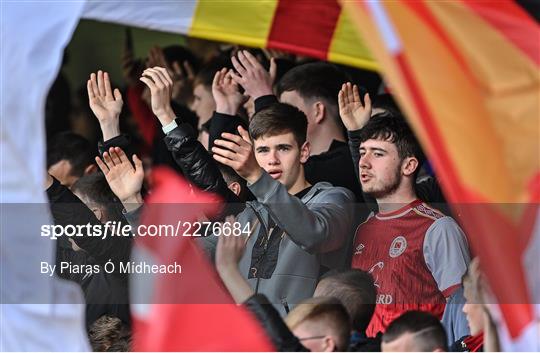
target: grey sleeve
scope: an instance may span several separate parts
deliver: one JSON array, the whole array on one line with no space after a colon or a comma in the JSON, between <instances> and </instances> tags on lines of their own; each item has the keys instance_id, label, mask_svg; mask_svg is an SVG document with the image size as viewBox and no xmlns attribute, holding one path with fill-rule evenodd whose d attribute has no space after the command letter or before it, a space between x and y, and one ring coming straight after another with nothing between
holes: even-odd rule
<instances>
[{"instance_id":1,"label":"grey sleeve","mask_svg":"<svg viewBox=\"0 0 540 353\"><path fill-rule=\"evenodd\" d=\"M465 235L457 223L450 217L443 217L436 220L427 230L423 245L423 249L425 261L434 278L437 283L439 289L447 298L451 293L461 282L461 278L466 271L470 260L470 256L468 244Z\"/></svg>"},{"instance_id":2,"label":"grey sleeve","mask_svg":"<svg viewBox=\"0 0 540 353\"><path fill-rule=\"evenodd\" d=\"M341 247L351 230L353 211L354 195L346 189L337 187L325 190L324 198L319 202L306 205L298 198L289 194L283 185L270 177L271 176L264 171L261 178L253 184L248 186L259 202L264 204L280 228L297 244L305 250L311 253L319 253L332 251Z\"/></svg>"},{"instance_id":3,"label":"grey sleeve","mask_svg":"<svg viewBox=\"0 0 540 353\"><path fill-rule=\"evenodd\" d=\"M441 322L444 327L447 334L447 342L449 347L451 345L459 339L470 334L470 332L466 316L463 311L463 307L465 303L462 285L453 292L453 293L448 299Z\"/></svg>"}]
</instances>

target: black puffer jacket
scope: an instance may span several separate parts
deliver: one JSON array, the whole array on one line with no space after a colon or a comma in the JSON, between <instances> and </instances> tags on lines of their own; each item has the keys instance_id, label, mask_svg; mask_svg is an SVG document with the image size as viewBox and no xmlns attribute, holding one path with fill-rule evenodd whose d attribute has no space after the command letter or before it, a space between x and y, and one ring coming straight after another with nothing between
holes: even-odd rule
<instances>
[{"instance_id":1,"label":"black puffer jacket","mask_svg":"<svg viewBox=\"0 0 540 353\"><path fill-rule=\"evenodd\" d=\"M164 141L174 160L178 164L184 175L192 184L205 191L214 193L222 197L225 203L225 208L221 215L226 215L231 214L235 215L241 212L245 207L242 200L229 189L220 171L216 162L197 139L194 129L188 124L182 123L165 135ZM248 200L255 198L249 193L247 196Z\"/></svg>"},{"instance_id":2,"label":"black puffer jacket","mask_svg":"<svg viewBox=\"0 0 540 353\"><path fill-rule=\"evenodd\" d=\"M164 140L168 149L172 154L174 160L182 170L184 174L194 185L203 190L215 193L223 197L226 202L240 202L238 196L228 189L227 185L216 163L197 138L194 130L189 124L183 123L165 135Z\"/></svg>"},{"instance_id":3,"label":"black puffer jacket","mask_svg":"<svg viewBox=\"0 0 540 353\"><path fill-rule=\"evenodd\" d=\"M279 313L268 300L267 297L261 294L255 294L246 300L244 304L256 317L271 340L277 351L284 352L303 352L310 351L302 345L296 336L294 336L281 317Z\"/></svg>"}]
</instances>

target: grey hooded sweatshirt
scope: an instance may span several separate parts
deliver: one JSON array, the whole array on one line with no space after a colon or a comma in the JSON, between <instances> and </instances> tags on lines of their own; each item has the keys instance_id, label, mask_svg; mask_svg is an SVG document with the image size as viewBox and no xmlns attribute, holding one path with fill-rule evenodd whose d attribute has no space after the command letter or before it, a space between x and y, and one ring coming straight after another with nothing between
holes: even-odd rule
<instances>
[{"instance_id":1,"label":"grey hooded sweatshirt","mask_svg":"<svg viewBox=\"0 0 540 353\"><path fill-rule=\"evenodd\" d=\"M354 202L354 194L347 189L333 186L325 182L316 183L301 199L288 193L284 186L264 171L259 181L247 186L258 200L247 203L246 209L237 216L237 221L243 225L248 224L252 229L246 246L246 250L239 264L239 269L256 293L265 294L283 315L297 303L312 296L321 273L326 269L342 269L346 267L353 232ZM207 239L216 242L217 237L210 237L215 239Z\"/></svg>"},{"instance_id":2,"label":"grey hooded sweatshirt","mask_svg":"<svg viewBox=\"0 0 540 353\"><path fill-rule=\"evenodd\" d=\"M346 188L335 187L325 182L316 183L301 199L288 193L284 186L264 171L259 180L247 186L258 200L246 203L246 208L236 218L242 229L248 229L250 234L242 233L248 237L245 252L239 264L240 271L256 293L264 294L283 316L300 301L312 296L320 276L326 270L347 268L354 231L354 194ZM218 237L213 235L198 239L206 251L214 256ZM140 209L125 214L127 221L134 226L139 223Z\"/></svg>"}]
</instances>

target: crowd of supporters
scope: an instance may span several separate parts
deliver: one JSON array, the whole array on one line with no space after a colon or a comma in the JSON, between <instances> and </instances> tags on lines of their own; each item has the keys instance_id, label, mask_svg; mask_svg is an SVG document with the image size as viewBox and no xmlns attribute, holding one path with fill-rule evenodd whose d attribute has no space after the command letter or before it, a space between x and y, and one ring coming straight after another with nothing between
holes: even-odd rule
<instances>
[{"instance_id":1,"label":"crowd of supporters","mask_svg":"<svg viewBox=\"0 0 540 353\"><path fill-rule=\"evenodd\" d=\"M225 46L203 59L182 45L152 49L145 60L137 60L128 47L121 62L125 82L116 88L106 71L90 72L86 86L89 110L85 113L100 125L99 142L75 133L63 111L70 108L69 96L50 91L47 108L47 191L55 224L103 224L113 221L140 225L147 195L152 193L151 171L157 166L167 166L185 178L195 188L221 196L225 207L210 220L237 222L249 231L239 236L207 236L191 240L203 249L234 301L250 309L278 351L475 351L498 349L493 323L484 303L491 295L477 260L472 259L467 237L447 206L435 174L415 136L391 94L373 84L369 75L353 69L282 53ZM59 276L80 284L86 300L86 323L93 348L98 351L131 350L131 321L129 297L129 274L103 271L89 275L58 272ZM92 237L58 238L56 261L102 266L129 261L137 234L127 237L96 238Z\"/></svg>"}]
</instances>

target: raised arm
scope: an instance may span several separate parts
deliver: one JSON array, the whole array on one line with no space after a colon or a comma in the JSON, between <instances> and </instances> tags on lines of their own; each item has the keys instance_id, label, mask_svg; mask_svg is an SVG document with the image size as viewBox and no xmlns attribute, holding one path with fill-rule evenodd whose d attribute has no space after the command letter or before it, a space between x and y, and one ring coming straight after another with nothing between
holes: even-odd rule
<instances>
[{"instance_id":1,"label":"raised arm","mask_svg":"<svg viewBox=\"0 0 540 353\"><path fill-rule=\"evenodd\" d=\"M122 203L127 212L131 212L137 209L142 205L143 201L141 194L141 190L144 177L144 173L141 160L135 155L133 155L134 167L122 149L115 147L104 153L103 160L98 157L95 158L96 162L103 173L112 191Z\"/></svg>"},{"instance_id":2,"label":"raised arm","mask_svg":"<svg viewBox=\"0 0 540 353\"><path fill-rule=\"evenodd\" d=\"M168 149L172 154L173 158L184 174L189 181L201 189L221 195L228 202L240 202L240 200L233 192L229 190L225 181L217 165L210 155L197 139L194 131L189 125L184 123L179 125L174 121L175 117L170 105L170 98L172 85L172 81L167 70L159 67L146 69L141 79L150 89L152 110L162 124L164 131L166 135L164 139L166 145Z\"/></svg>"},{"instance_id":3,"label":"raised arm","mask_svg":"<svg viewBox=\"0 0 540 353\"><path fill-rule=\"evenodd\" d=\"M48 175L46 189L49 200L52 214L55 224L64 226L69 225L79 225L84 226L88 224L93 226L101 225L101 223L90 209L75 195L65 186L57 180ZM104 238L92 236L82 232L83 236L70 238L75 241L77 245L86 251L100 263L104 265L107 261L120 262L129 261L131 251L132 241L131 237L108 237Z\"/></svg>"},{"instance_id":4,"label":"raised arm","mask_svg":"<svg viewBox=\"0 0 540 353\"><path fill-rule=\"evenodd\" d=\"M92 111L97 118L103 135L103 140L106 141L111 139L120 135L119 121L119 117L122 110L123 102L121 93L117 88L112 90L108 73L100 70L96 73L92 73L87 83L87 89L89 100L89 104Z\"/></svg>"},{"instance_id":5,"label":"raised arm","mask_svg":"<svg viewBox=\"0 0 540 353\"><path fill-rule=\"evenodd\" d=\"M220 138L223 132L235 133L239 125L247 127L247 123L241 118L237 114L241 105L245 102L248 97L240 93L238 85L232 78L232 71L225 68L215 73L212 88L212 92L216 105L216 110L213 114L209 130L209 141L208 145L211 150L215 140Z\"/></svg>"},{"instance_id":6,"label":"raised arm","mask_svg":"<svg viewBox=\"0 0 540 353\"><path fill-rule=\"evenodd\" d=\"M232 79L244 88L245 94L251 97L255 100L263 96L273 95L272 85L273 85L276 75L276 64L273 58L270 59L270 67L268 72L265 69L252 54L245 50L238 52L237 56L232 58L233 65L237 73L231 73Z\"/></svg>"},{"instance_id":7,"label":"raised arm","mask_svg":"<svg viewBox=\"0 0 540 353\"><path fill-rule=\"evenodd\" d=\"M216 268L223 282L236 303L242 303L255 294L251 287L242 275L238 267L238 264L245 250L246 238L242 236L232 236L220 236L218 240L216 251ZM234 218L228 216L225 222L234 223Z\"/></svg>"},{"instance_id":8,"label":"raised arm","mask_svg":"<svg viewBox=\"0 0 540 353\"><path fill-rule=\"evenodd\" d=\"M264 295L256 294L240 272L238 268L238 263L243 254L245 247L246 239L241 236L221 236L218 241L216 253L216 267L221 278L236 303L243 304L253 313L267 333L278 351L308 351L293 334L282 319L279 313L268 300Z\"/></svg>"}]
</instances>

